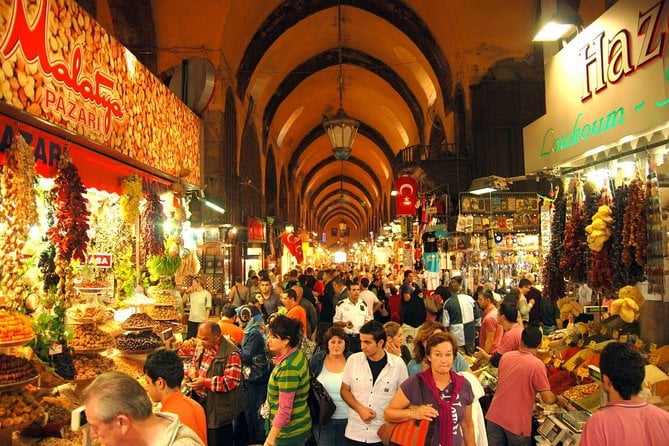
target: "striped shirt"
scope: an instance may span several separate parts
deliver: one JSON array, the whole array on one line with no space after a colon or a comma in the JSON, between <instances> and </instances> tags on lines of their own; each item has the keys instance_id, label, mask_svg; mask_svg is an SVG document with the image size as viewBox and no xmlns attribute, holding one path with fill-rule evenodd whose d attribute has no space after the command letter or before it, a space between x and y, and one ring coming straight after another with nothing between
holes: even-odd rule
<instances>
[{"instance_id":1,"label":"striped shirt","mask_svg":"<svg viewBox=\"0 0 669 446\"><path fill-rule=\"evenodd\" d=\"M310 384L308 364L304 355L301 350L297 349L280 362L273 370L269 378L267 396L270 408L268 431L271 424L279 409L279 392L294 393L293 405L290 420L287 425L282 428L276 440L276 446L295 444L306 439L311 430L311 418L307 402Z\"/></svg>"}]
</instances>

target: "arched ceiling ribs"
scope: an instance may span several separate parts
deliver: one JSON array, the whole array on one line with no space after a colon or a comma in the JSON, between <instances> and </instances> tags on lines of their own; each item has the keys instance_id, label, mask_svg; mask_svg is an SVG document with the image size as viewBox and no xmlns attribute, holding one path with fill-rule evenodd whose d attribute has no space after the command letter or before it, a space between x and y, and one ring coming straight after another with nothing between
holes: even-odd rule
<instances>
[{"instance_id":1,"label":"arched ceiling ribs","mask_svg":"<svg viewBox=\"0 0 669 446\"><path fill-rule=\"evenodd\" d=\"M306 187L315 175L317 175L320 170L330 163L335 161L331 158L326 158L313 167L310 171L306 174L302 183L302 194L305 195L306 193ZM344 162L350 162L360 167L365 171L369 172L370 170L368 165L359 159L352 156ZM371 178L379 191L384 190L381 184L380 180L374 171L372 170Z\"/></svg>"},{"instance_id":2,"label":"arched ceiling ribs","mask_svg":"<svg viewBox=\"0 0 669 446\"><path fill-rule=\"evenodd\" d=\"M314 190L305 194L307 201L310 201L314 198L319 196L319 195L324 189L333 184L339 184L341 180L344 183L350 184L356 187L362 191L369 202L372 203L374 202L370 193L368 189L361 183L357 180L345 175L341 176L339 175L335 177L332 177L322 183Z\"/></svg>"},{"instance_id":3,"label":"arched ceiling ribs","mask_svg":"<svg viewBox=\"0 0 669 446\"><path fill-rule=\"evenodd\" d=\"M357 134L367 137L383 152L390 167L394 166L395 155L383 136L378 132L361 121ZM301 155L315 140L325 134L324 128L320 124L310 131L299 143L292 153L288 166L289 169L294 170ZM355 141L354 143L352 153L355 153ZM334 155L333 157L328 159L334 160Z\"/></svg>"},{"instance_id":4,"label":"arched ceiling ribs","mask_svg":"<svg viewBox=\"0 0 669 446\"><path fill-rule=\"evenodd\" d=\"M333 190L322 197L319 202L314 204L313 207L314 210L318 209L322 207L326 201L334 197L341 197L342 194L346 196L350 197L362 205L364 208L369 209L372 207L366 202L361 199L358 194L347 189L342 190Z\"/></svg>"},{"instance_id":5,"label":"arched ceiling ribs","mask_svg":"<svg viewBox=\"0 0 669 446\"><path fill-rule=\"evenodd\" d=\"M263 119L263 139L267 142L268 132L277 110L286 97L305 79L315 73L328 67L338 65L338 49L331 49L312 57L293 69L284 79L278 87L265 108ZM349 64L361 67L374 73L386 81L400 96L410 109L418 129L422 129L424 125L424 119L422 110L418 100L404 80L396 71L382 61L364 52L351 48L342 48L342 60L344 64Z\"/></svg>"},{"instance_id":6,"label":"arched ceiling ribs","mask_svg":"<svg viewBox=\"0 0 669 446\"><path fill-rule=\"evenodd\" d=\"M343 214L356 224L359 229L364 228L364 219L357 214L345 207L340 207L332 209L326 212L321 216L317 217L317 223L318 227L323 228L327 227L327 222L331 220L339 220Z\"/></svg>"},{"instance_id":7,"label":"arched ceiling ribs","mask_svg":"<svg viewBox=\"0 0 669 446\"><path fill-rule=\"evenodd\" d=\"M325 214L332 209L336 209L343 205L355 210L356 211L356 215L360 215L362 221L366 220L367 216L363 208L358 205L360 204L355 202L349 201L342 201L337 198L324 205L324 207L319 209L319 212Z\"/></svg>"},{"instance_id":8,"label":"arched ceiling ribs","mask_svg":"<svg viewBox=\"0 0 669 446\"><path fill-rule=\"evenodd\" d=\"M408 6L401 0L339 0L340 4L363 10L379 17L390 23L412 40L425 57L438 79L447 113L451 108L451 101L450 97L452 79L450 67L434 36L425 22ZM294 26L306 17L325 9L337 6L338 2L334 0L292 0L285 1L269 14L247 46L236 73L237 85L237 94L239 98L244 98L255 68L272 45L285 31Z\"/></svg>"}]
</instances>

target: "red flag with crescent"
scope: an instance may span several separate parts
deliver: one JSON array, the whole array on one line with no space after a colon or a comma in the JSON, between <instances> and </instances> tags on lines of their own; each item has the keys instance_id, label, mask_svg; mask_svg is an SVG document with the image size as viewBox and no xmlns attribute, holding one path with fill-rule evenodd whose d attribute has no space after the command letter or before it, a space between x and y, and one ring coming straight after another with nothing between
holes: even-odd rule
<instances>
[{"instance_id":1,"label":"red flag with crescent","mask_svg":"<svg viewBox=\"0 0 669 446\"><path fill-rule=\"evenodd\" d=\"M283 232L280 237L283 243L290 252L296 259L298 264L303 262L303 258L302 243L301 239L292 232Z\"/></svg>"},{"instance_id":2,"label":"red flag with crescent","mask_svg":"<svg viewBox=\"0 0 669 446\"><path fill-rule=\"evenodd\" d=\"M396 210L398 216L407 215L416 215L416 205L418 194L418 184L411 176L400 176L395 181L395 190L397 191L396 200Z\"/></svg>"}]
</instances>

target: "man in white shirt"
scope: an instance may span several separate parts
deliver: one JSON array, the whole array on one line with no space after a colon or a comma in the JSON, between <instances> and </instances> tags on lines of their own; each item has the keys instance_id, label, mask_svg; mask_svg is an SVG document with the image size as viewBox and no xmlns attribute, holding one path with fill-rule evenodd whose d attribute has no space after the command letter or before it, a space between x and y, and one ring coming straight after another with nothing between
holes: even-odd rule
<instances>
[{"instance_id":1,"label":"man in white shirt","mask_svg":"<svg viewBox=\"0 0 669 446\"><path fill-rule=\"evenodd\" d=\"M347 405L353 409L349 413L345 434L348 445L382 446L381 440L376 433L384 421L383 413L399 387L408 377L406 366L400 356L385 353L386 334L382 325L376 321L370 321L361 327L360 336L362 352L353 354L347 359L340 393Z\"/></svg>"},{"instance_id":2,"label":"man in white shirt","mask_svg":"<svg viewBox=\"0 0 669 446\"><path fill-rule=\"evenodd\" d=\"M360 328L371 319L365 302L360 299L360 285L355 281L350 287L348 298L344 299L337 303L333 320L334 325L342 327L349 337L349 345L348 350L353 353L361 352L360 333Z\"/></svg>"},{"instance_id":3,"label":"man in white shirt","mask_svg":"<svg viewBox=\"0 0 669 446\"><path fill-rule=\"evenodd\" d=\"M191 286L188 291L187 298L187 302L189 305L189 314L187 326L187 331L186 340L197 336L198 327L203 322L207 321L209 317L212 304L212 295L206 290L202 286L200 277L194 277Z\"/></svg>"},{"instance_id":4,"label":"man in white shirt","mask_svg":"<svg viewBox=\"0 0 669 446\"><path fill-rule=\"evenodd\" d=\"M368 289L370 282L368 278L365 277L360 280L360 298L366 303L369 315L368 320L374 320L374 313L381 307L381 303L378 298L373 292Z\"/></svg>"}]
</instances>

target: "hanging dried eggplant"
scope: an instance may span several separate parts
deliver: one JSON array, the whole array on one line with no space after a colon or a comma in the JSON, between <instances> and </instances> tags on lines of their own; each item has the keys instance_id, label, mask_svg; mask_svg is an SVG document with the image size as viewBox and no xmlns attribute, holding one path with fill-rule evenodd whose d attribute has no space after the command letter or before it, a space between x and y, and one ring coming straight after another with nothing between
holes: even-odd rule
<instances>
[{"instance_id":1,"label":"hanging dried eggplant","mask_svg":"<svg viewBox=\"0 0 669 446\"><path fill-rule=\"evenodd\" d=\"M165 241L162 227L163 211L162 204L159 197L156 193L152 192L146 195L146 202L144 210L141 217L141 258L145 261L154 256L160 256L164 254L164 247Z\"/></svg>"},{"instance_id":2,"label":"hanging dried eggplant","mask_svg":"<svg viewBox=\"0 0 669 446\"><path fill-rule=\"evenodd\" d=\"M572 209L571 216L566 224L563 242L563 251L560 263L560 267L563 271L564 277L574 283L579 283L585 281L586 275L584 260L584 252L588 249L586 241L585 232L586 221L584 217L584 213L583 206L575 199Z\"/></svg>"},{"instance_id":3,"label":"hanging dried eggplant","mask_svg":"<svg viewBox=\"0 0 669 446\"><path fill-rule=\"evenodd\" d=\"M562 241L565 233L566 203L564 198L560 197L554 202L554 206L551 224L551 241L549 253L546 259L542 273L542 282L544 286L543 297L547 298L552 303L565 296L565 287L564 276L560 266L561 259L563 254L563 248Z\"/></svg>"}]
</instances>

